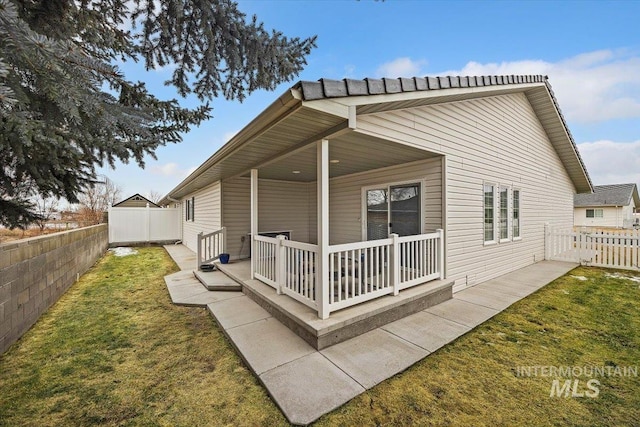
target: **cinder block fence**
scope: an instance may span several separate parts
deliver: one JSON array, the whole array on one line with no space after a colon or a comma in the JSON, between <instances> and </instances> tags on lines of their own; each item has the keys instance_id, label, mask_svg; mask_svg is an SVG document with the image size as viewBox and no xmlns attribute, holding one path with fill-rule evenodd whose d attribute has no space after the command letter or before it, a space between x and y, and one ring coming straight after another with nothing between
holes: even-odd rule
<instances>
[{"instance_id":1,"label":"cinder block fence","mask_svg":"<svg viewBox=\"0 0 640 427\"><path fill-rule=\"evenodd\" d=\"M0 355L5 351L25 333L50 306L54 304L65 291L105 253L108 247L108 227L106 223L94 226L7 243L0 245Z\"/></svg>"}]
</instances>

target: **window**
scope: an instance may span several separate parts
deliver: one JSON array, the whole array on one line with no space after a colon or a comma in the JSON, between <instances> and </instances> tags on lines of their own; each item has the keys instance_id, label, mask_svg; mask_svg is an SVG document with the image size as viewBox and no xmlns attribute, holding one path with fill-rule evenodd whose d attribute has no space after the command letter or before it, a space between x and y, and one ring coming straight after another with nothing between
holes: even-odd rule
<instances>
[{"instance_id":1,"label":"window","mask_svg":"<svg viewBox=\"0 0 640 427\"><path fill-rule=\"evenodd\" d=\"M495 214L494 197L494 186L485 184L484 187L484 242L493 242L495 239L495 227L494 212Z\"/></svg>"},{"instance_id":2,"label":"window","mask_svg":"<svg viewBox=\"0 0 640 427\"><path fill-rule=\"evenodd\" d=\"M509 210L508 202L509 194L509 189L501 187L499 192L500 196L500 201L499 199L500 207L500 213L499 211L500 218L499 222L500 238L501 241L507 240L509 237L509 231L508 222L509 218L508 214Z\"/></svg>"},{"instance_id":3,"label":"window","mask_svg":"<svg viewBox=\"0 0 640 427\"><path fill-rule=\"evenodd\" d=\"M194 214L195 208L194 210L195 202L195 197L190 198L192 199L188 199L186 200L185 209L185 220L188 221L194 221Z\"/></svg>"},{"instance_id":4,"label":"window","mask_svg":"<svg viewBox=\"0 0 640 427\"><path fill-rule=\"evenodd\" d=\"M512 235L513 239L521 238L520 233L520 190L513 190L512 215Z\"/></svg>"},{"instance_id":5,"label":"window","mask_svg":"<svg viewBox=\"0 0 640 427\"><path fill-rule=\"evenodd\" d=\"M489 244L498 242L502 243L521 239L521 214L520 203L521 201L520 190L513 189L509 186L504 186L496 184L483 184L483 203L484 217L483 221L484 231L484 242Z\"/></svg>"},{"instance_id":6,"label":"window","mask_svg":"<svg viewBox=\"0 0 640 427\"><path fill-rule=\"evenodd\" d=\"M589 218L603 218L603 209L586 209L586 217Z\"/></svg>"},{"instance_id":7,"label":"window","mask_svg":"<svg viewBox=\"0 0 640 427\"><path fill-rule=\"evenodd\" d=\"M421 186L420 182L390 184L362 189L363 193L363 215L366 220L363 229L363 239L372 240L387 238L392 233L402 236L415 235L422 233L423 224Z\"/></svg>"}]
</instances>

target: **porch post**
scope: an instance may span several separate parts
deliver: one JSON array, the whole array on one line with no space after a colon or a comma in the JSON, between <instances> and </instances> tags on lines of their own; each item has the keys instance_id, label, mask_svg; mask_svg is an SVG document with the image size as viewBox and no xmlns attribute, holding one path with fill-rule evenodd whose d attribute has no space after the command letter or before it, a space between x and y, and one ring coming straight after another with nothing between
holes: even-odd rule
<instances>
[{"instance_id":1,"label":"porch post","mask_svg":"<svg viewBox=\"0 0 640 427\"><path fill-rule=\"evenodd\" d=\"M201 270L201 258L202 260L201 253L201 244L203 232L199 232L197 235L197 263L196 270L199 271Z\"/></svg>"},{"instance_id":2,"label":"porch post","mask_svg":"<svg viewBox=\"0 0 640 427\"><path fill-rule=\"evenodd\" d=\"M255 243L255 238L258 234L258 169L251 169L250 177L251 175L250 194L251 204L250 213L250 222L251 240L250 244L251 250L251 279L255 279L255 256L256 252Z\"/></svg>"},{"instance_id":3,"label":"porch post","mask_svg":"<svg viewBox=\"0 0 640 427\"><path fill-rule=\"evenodd\" d=\"M437 229L436 231L438 235L438 260L439 278L440 280L445 279L444 268L445 254L444 247L445 249L444 240L444 233L443 229Z\"/></svg>"},{"instance_id":4,"label":"porch post","mask_svg":"<svg viewBox=\"0 0 640 427\"><path fill-rule=\"evenodd\" d=\"M391 270L390 274L391 280L391 284L393 291L393 295L396 296L399 294L400 272L400 259L399 240L398 242L399 235L393 232L390 236L393 242L392 243L390 252L389 263Z\"/></svg>"},{"instance_id":5,"label":"porch post","mask_svg":"<svg viewBox=\"0 0 640 427\"><path fill-rule=\"evenodd\" d=\"M276 236L277 241L275 255L275 264L276 272L275 270L276 291L278 295L283 294L283 289L285 285L285 279L286 275L285 264L286 250L283 244L285 238L284 234Z\"/></svg>"},{"instance_id":6,"label":"porch post","mask_svg":"<svg viewBox=\"0 0 640 427\"><path fill-rule=\"evenodd\" d=\"M316 299L318 307L318 316L322 319L327 319L329 316L329 267L328 263L329 249L329 141L324 139L317 142L317 238L319 254L318 259L318 282L320 285L320 292L316 292Z\"/></svg>"}]
</instances>

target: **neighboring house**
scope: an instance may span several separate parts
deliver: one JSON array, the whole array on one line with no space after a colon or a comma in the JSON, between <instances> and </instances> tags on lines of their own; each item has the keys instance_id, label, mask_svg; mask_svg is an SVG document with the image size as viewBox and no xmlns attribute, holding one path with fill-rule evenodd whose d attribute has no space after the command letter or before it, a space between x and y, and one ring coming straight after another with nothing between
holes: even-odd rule
<instances>
[{"instance_id":1,"label":"neighboring house","mask_svg":"<svg viewBox=\"0 0 640 427\"><path fill-rule=\"evenodd\" d=\"M575 192L592 192L592 184L545 76L481 76L386 79L302 81L294 85L168 194L159 204L168 205L179 200L183 208L183 243L196 252L198 232L208 233L226 226L226 246L233 259L249 257L253 247L252 269L254 276L273 286L275 278L262 265L272 266L276 244L269 238L250 239L261 232L287 232L292 243L276 243L299 252L288 257L282 270L289 281L292 271L300 271L296 290L288 281L284 292L318 310L319 316L326 319L329 312L388 292L387 281L408 286L436 278L455 280L454 291L501 275L544 259L544 225L571 227L573 223L573 199ZM314 283L320 283L323 294L311 295L303 289L319 290ZM400 271L390 271L392 255ZM392 233L399 235L399 240L381 239ZM442 229L444 237L433 233Z\"/></svg>"},{"instance_id":2,"label":"neighboring house","mask_svg":"<svg viewBox=\"0 0 640 427\"><path fill-rule=\"evenodd\" d=\"M574 197L574 226L628 228L633 227L635 209L640 206L640 200L636 184L615 184L611 185L594 186L594 192L590 194L576 194Z\"/></svg>"},{"instance_id":3,"label":"neighboring house","mask_svg":"<svg viewBox=\"0 0 640 427\"><path fill-rule=\"evenodd\" d=\"M113 207L146 207L148 203L148 206L154 208L160 208L160 206L139 194L134 194L134 195L117 203L114 204Z\"/></svg>"}]
</instances>

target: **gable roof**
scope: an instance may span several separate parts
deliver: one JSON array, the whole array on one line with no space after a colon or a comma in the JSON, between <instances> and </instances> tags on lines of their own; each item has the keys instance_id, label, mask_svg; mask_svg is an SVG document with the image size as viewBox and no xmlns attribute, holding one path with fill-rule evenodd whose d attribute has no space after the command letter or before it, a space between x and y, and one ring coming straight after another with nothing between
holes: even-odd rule
<instances>
[{"instance_id":1,"label":"gable roof","mask_svg":"<svg viewBox=\"0 0 640 427\"><path fill-rule=\"evenodd\" d=\"M620 184L595 186L593 194L578 194L574 195L574 207L616 206L628 206L633 199L636 208L640 206L640 199L636 184Z\"/></svg>"},{"instance_id":2,"label":"gable roof","mask_svg":"<svg viewBox=\"0 0 640 427\"><path fill-rule=\"evenodd\" d=\"M291 87L163 198L159 203L163 205L187 195L214 182L236 176L245 176L251 168L261 168L285 152L290 152L323 138L327 138L350 129L356 129L356 115L387 111L522 92L527 98L578 192L592 192L592 184L547 78L541 75L505 76L463 76L368 79L360 80L349 79L337 80L321 79L317 82L301 81ZM405 157L419 159L422 154L417 151L411 154L408 147L403 147ZM349 144L358 144L356 140L350 140ZM305 178L300 174L297 179ZM347 138L343 132L341 138Z\"/></svg>"},{"instance_id":3,"label":"gable roof","mask_svg":"<svg viewBox=\"0 0 640 427\"><path fill-rule=\"evenodd\" d=\"M160 207L159 205L151 201L138 193L135 194L117 203L113 204L112 208L113 207L117 207L120 205L132 200L139 201L143 201L147 203L152 207Z\"/></svg>"}]
</instances>

